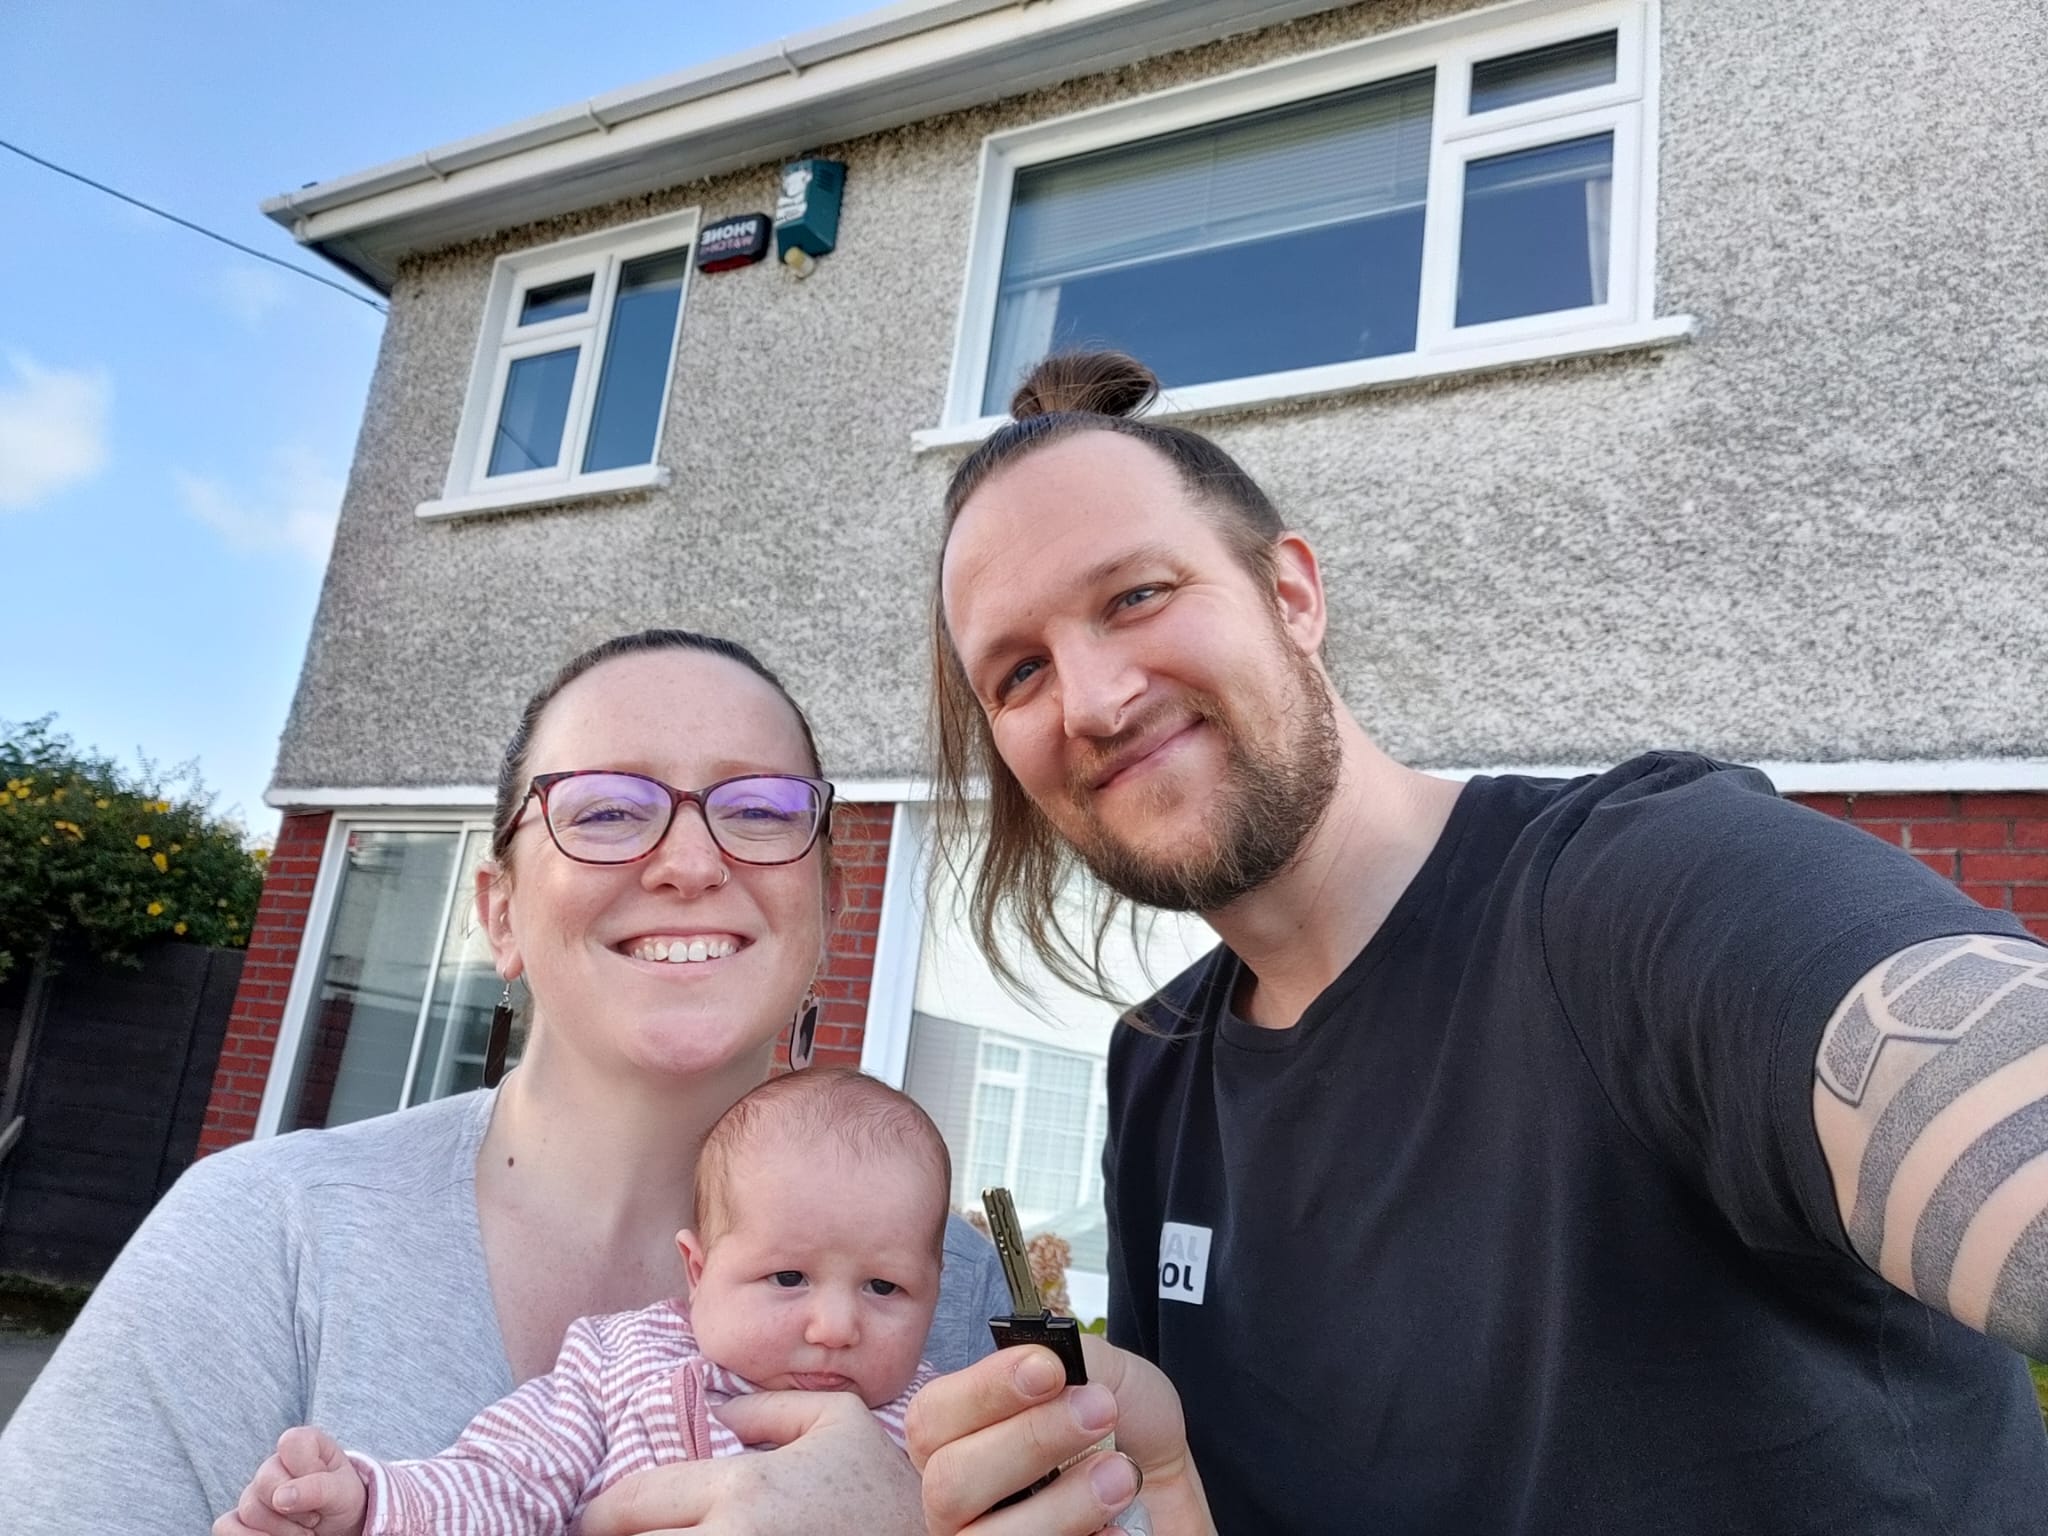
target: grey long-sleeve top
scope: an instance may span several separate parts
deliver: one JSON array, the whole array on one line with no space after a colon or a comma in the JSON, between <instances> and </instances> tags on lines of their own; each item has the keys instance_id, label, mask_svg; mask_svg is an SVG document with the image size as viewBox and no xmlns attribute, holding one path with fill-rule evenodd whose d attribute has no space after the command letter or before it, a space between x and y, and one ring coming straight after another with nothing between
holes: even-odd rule
<instances>
[{"instance_id":1,"label":"grey long-sleeve top","mask_svg":"<svg viewBox=\"0 0 2048 1536\"><path fill-rule=\"evenodd\" d=\"M381 1458L428 1456L448 1445L476 1412L514 1389L485 1268L475 1201L474 1166L495 1096L480 1091L331 1131L299 1133L236 1147L194 1165L160 1202L100 1285L0 1438L0 1526L12 1536L74 1536L78 1531L119 1530L198 1536L235 1501L284 1428L310 1421L334 1433L343 1444ZM987 1318L1010 1309L994 1249L957 1217L948 1228L940 1303L925 1355L942 1371L959 1368L989 1351Z\"/></svg>"}]
</instances>

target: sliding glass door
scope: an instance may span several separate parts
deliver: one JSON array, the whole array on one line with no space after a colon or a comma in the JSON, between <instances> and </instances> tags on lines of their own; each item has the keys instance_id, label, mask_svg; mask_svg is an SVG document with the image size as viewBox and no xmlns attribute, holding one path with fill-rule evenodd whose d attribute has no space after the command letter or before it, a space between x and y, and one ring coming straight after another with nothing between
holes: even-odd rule
<instances>
[{"instance_id":1,"label":"sliding glass door","mask_svg":"<svg viewBox=\"0 0 2048 1536\"><path fill-rule=\"evenodd\" d=\"M334 887L324 934L307 936L320 953L277 1130L341 1125L478 1086L489 1019L501 990L473 913L474 872L488 851L488 827L453 821L413 826L368 824L346 827L334 851L338 866L324 874Z\"/></svg>"}]
</instances>

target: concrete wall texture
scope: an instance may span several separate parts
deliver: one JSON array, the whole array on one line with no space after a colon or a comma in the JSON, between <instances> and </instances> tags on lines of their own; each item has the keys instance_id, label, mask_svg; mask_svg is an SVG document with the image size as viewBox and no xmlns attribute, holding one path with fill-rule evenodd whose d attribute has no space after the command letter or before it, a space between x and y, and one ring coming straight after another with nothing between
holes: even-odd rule
<instances>
[{"instance_id":1,"label":"concrete wall texture","mask_svg":"<svg viewBox=\"0 0 2048 1536\"><path fill-rule=\"evenodd\" d=\"M1333 663L1354 710L1393 753L1426 766L1609 761L1654 744L1759 760L1931 759L2048 753L2040 660L2048 651L2048 283L2048 202L2037 168L2036 84L2048 59L2048 24L2036 0L1663 0L1657 312L1697 316L1699 337L1669 350L1409 387L1204 421L1317 542L1334 595ZM907 435L940 417L982 140L987 133L1470 9L1462 0L1384 0L828 149L850 166L840 248L804 283L772 264L691 280L662 452L673 486L642 498L424 524L412 509L442 491L495 255L694 204L710 219L771 204L772 167L521 230L409 263L398 282L311 645L276 773L279 787L486 784L523 696L564 656L604 635L656 622L702 627L752 642L813 711L830 773L890 778L919 768L927 597L947 454L912 455Z\"/></svg>"}]
</instances>

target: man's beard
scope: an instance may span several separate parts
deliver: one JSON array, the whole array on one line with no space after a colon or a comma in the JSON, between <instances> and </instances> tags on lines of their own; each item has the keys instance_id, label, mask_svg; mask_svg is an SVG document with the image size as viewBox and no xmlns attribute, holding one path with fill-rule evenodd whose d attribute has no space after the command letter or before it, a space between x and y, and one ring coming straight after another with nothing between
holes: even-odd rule
<instances>
[{"instance_id":1,"label":"man's beard","mask_svg":"<svg viewBox=\"0 0 2048 1536\"><path fill-rule=\"evenodd\" d=\"M1086 866L1106 885L1131 901L1169 911L1212 912L1261 887L1288 866L1319 822L1335 793L1342 759L1334 704L1315 664L1284 639L1296 686L1279 741L1254 742L1214 697L1191 694L1183 702L1221 738L1227 755L1224 776L1204 825L1209 845L1176 857L1160 857L1122 841L1099 821L1085 780L1068 785L1070 797L1082 814L1082 828L1069 840ZM1104 758L1149 727L1153 715L1102 746Z\"/></svg>"}]
</instances>

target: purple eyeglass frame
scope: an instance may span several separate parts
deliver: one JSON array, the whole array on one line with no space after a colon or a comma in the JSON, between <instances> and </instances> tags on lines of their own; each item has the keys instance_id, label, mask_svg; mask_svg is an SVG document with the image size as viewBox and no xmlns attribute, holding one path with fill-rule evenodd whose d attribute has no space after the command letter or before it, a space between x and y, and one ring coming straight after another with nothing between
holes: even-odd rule
<instances>
[{"instance_id":1,"label":"purple eyeglass frame","mask_svg":"<svg viewBox=\"0 0 2048 1536\"><path fill-rule=\"evenodd\" d=\"M695 806L710 838L723 857L757 867L778 867L799 862L812 852L829 823L836 792L830 781L809 776L778 773L752 773L733 775L694 790L679 789L649 775L622 770L586 769L536 774L530 782L528 794L509 830L515 833L523 823L526 805L536 798L541 801L542 823L558 852L577 863L601 867L627 865L650 857L661 845L674 824L676 811L685 801ZM548 795L555 785L572 778L597 776L630 778L652 785L669 796L669 818L645 850L622 860L592 859L573 854L563 847L548 812ZM788 858L772 860L752 859L727 847L709 821L704 799L727 784L764 779L796 782L809 786L819 799L818 816L810 837L801 851Z\"/></svg>"}]
</instances>

